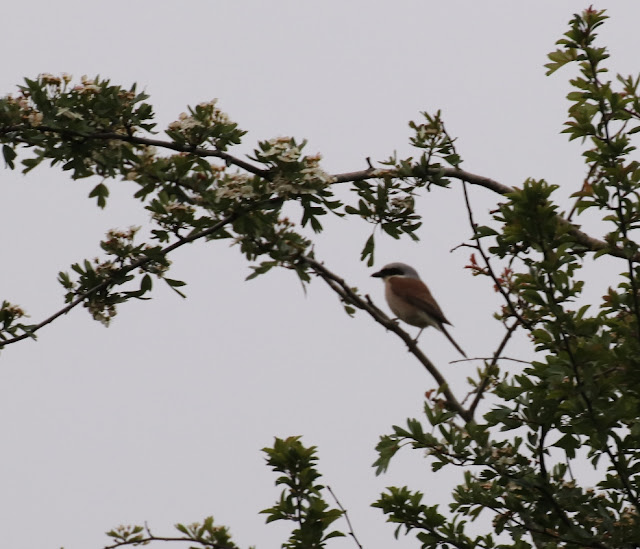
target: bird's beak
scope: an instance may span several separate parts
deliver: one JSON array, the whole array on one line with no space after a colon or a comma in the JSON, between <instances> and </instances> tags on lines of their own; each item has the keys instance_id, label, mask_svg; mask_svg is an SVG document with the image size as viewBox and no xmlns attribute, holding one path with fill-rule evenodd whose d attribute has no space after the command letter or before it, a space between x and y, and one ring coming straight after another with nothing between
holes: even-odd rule
<instances>
[{"instance_id":1,"label":"bird's beak","mask_svg":"<svg viewBox=\"0 0 640 549\"><path fill-rule=\"evenodd\" d=\"M378 271L378 272L372 274L371 277L373 277L382 278L383 276L382 271Z\"/></svg>"}]
</instances>

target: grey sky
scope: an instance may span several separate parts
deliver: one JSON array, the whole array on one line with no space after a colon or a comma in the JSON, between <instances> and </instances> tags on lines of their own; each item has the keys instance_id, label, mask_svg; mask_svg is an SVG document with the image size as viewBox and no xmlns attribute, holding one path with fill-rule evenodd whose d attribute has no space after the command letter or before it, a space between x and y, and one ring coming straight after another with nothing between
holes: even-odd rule
<instances>
[{"instance_id":1,"label":"grey sky","mask_svg":"<svg viewBox=\"0 0 640 549\"><path fill-rule=\"evenodd\" d=\"M420 453L406 451L395 460L388 474L375 479L371 466L378 436L421 412L424 392L435 384L395 338L361 314L348 319L335 296L317 280L304 295L292 274L276 271L247 284L248 265L235 248L209 242L178 251L170 277L187 280L187 301L158 285L152 301L125 304L108 330L79 308L42 331L38 341L9 346L0 356L0 534L3 547L89 549L107 544L103 532L120 524L148 522L156 535L169 533L172 523L197 521L209 515L230 528L239 546L278 547L289 526L265 524L259 510L270 506L280 494L259 450L276 436L303 435L303 442L319 446L320 469L349 512L359 538L366 547L416 547L413 536L391 545L393 529L371 505L385 486L405 484L425 492L428 501L446 503L453 475L432 473ZM547 79L543 66L571 16L590 2L434 2L430 1L218 2L113 1L109 3L35 0L3 5L2 62L0 94L11 93L23 78L44 72L107 77L126 86L135 81L150 94L161 130L190 105L217 97L227 114L249 132L237 154L250 152L257 140L286 135L309 139L308 153L321 152L325 169L332 173L366 168L365 157L382 161L395 151L410 156L408 120L419 118L419 111L442 109L450 133L457 136L466 169L514 186L531 176L561 185L564 196L578 189L584 176L578 146L559 134L566 114L567 70ZM88 196L91 181L70 181L58 170L43 167L26 176L2 170L3 267L0 271L0 297L24 306L35 323L62 306L63 292L55 277L73 262L98 255L98 242L109 228L148 224L148 214L130 197L133 186L115 182L107 209L99 212ZM452 334L471 356L485 356L495 348L501 331L491 315L498 300L486 281L469 276L467 250L449 251L469 235L460 189L456 182L450 191L435 190L417 203L425 221L419 244L379 237L376 266L395 260L410 263L421 273L454 326ZM383 306L382 285L357 258L370 228L331 219L317 245L317 256ZM602 43L610 46L612 73L638 71L638 2L601 2L612 17L601 30ZM446 364L460 357L442 335L428 329L421 338L424 351L442 368L462 398L465 378L475 372L476 363ZM482 189L472 192L479 217L496 203L497 197ZM507 354L529 356L525 341L518 341ZM352 540L337 541L333 547L354 547Z\"/></svg>"}]
</instances>

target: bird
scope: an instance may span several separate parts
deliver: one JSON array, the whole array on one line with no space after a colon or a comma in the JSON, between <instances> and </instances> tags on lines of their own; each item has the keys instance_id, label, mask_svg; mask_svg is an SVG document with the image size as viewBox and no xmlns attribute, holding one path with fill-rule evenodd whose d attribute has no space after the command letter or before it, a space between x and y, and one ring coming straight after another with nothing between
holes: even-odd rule
<instances>
[{"instance_id":1,"label":"bird","mask_svg":"<svg viewBox=\"0 0 640 549\"><path fill-rule=\"evenodd\" d=\"M443 313L430 291L414 268L404 263L395 262L386 265L380 270L372 274L372 277L381 278L385 284L385 298L392 312L400 319L410 325L422 328L415 339L417 340L425 328L432 326L441 331L466 359L467 355L448 332L444 325L451 325Z\"/></svg>"}]
</instances>

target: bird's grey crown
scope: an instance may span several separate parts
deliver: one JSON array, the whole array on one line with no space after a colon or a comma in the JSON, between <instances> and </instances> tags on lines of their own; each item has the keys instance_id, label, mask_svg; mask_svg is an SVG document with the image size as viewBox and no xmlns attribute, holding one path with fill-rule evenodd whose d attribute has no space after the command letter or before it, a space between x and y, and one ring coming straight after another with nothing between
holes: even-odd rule
<instances>
[{"instance_id":1,"label":"bird's grey crown","mask_svg":"<svg viewBox=\"0 0 640 549\"><path fill-rule=\"evenodd\" d=\"M380 277L397 276L404 276L409 278L420 279L420 278L416 270L412 267L406 264L399 262L396 262L385 265L378 273Z\"/></svg>"}]
</instances>

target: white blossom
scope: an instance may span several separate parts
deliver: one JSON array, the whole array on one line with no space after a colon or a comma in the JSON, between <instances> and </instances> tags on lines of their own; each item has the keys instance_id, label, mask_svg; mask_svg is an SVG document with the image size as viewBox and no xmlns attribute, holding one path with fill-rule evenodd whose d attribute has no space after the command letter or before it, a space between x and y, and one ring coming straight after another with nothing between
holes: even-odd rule
<instances>
[{"instance_id":1,"label":"white blossom","mask_svg":"<svg viewBox=\"0 0 640 549\"><path fill-rule=\"evenodd\" d=\"M28 119L29 123L33 126L39 126L42 122L43 118L43 114L40 112L33 111L35 112L31 112L28 116Z\"/></svg>"},{"instance_id":2,"label":"white blossom","mask_svg":"<svg viewBox=\"0 0 640 549\"><path fill-rule=\"evenodd\" d=\"M243 199L252 199L257 197L258 195L254 189L250 179L248 175L242 173L228 174L224 180L220 182L219 186L216 190L216 201L224 199L238 200Z\"/></svg>"}]
</instances>

